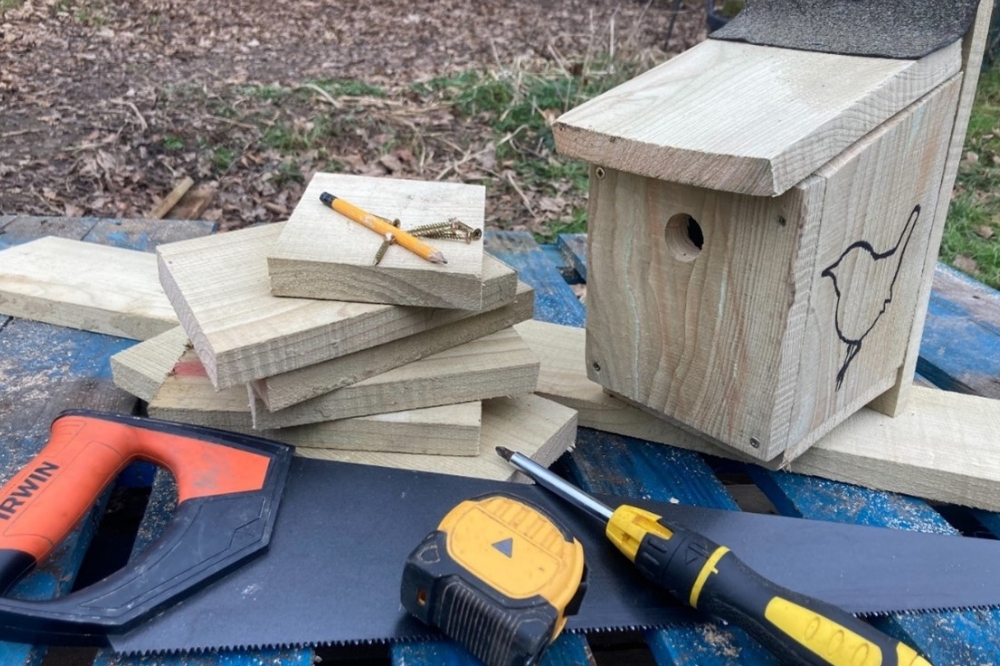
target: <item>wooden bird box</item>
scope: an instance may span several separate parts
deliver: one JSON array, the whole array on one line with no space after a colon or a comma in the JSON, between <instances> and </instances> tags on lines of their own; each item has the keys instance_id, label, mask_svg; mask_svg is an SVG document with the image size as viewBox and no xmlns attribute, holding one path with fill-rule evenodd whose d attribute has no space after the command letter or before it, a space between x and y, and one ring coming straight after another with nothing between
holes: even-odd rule
<instances>
[{"instance_id":1,"label":"wooden bird box","mask_svg":"<svg viewBox=\"0 0 1000 666\"><path fill-rule=\"evenodd\" d=\"M790 460L855 411L886 392L912 382L914 342L919 338L951 185L945 175L962 81L963 54L960 41L914 61L817 53L710 39L660 66L564 114L554 126L558 152L591 162L588 231L587 359L589 376L610 392L754 458Z\"/></svg>"}]
</instances>

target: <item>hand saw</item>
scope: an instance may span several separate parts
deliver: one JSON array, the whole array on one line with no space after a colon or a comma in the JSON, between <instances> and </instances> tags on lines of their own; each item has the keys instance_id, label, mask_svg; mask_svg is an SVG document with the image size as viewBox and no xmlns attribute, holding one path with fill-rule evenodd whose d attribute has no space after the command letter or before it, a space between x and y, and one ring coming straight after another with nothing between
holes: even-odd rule
<instances>
[{"instance_id":1,"label":"hand saw","mask_svg":"<svg viewBox=\"0 0 1000 666\"><path fill-rule=\"evenodd\" d=\"M100 582L52 601L0 600L0 639L34 643L106 645L124 654L421 640L438 636L399 607L401 569L410 550L457 502L498 489L527 500L558 516L583 544L590 572L588 596L566 630L579 632L656 628L697 617L649 584L579 515L536 486L294 458L290 447L254 437L148 419L81 411L66 413L55 420L50 444L0 491L0 568L20 574L54 545L131 458L148 458L170 469L179 481L179 505L169 528L134 561ZM861 615L1000 606L1000 542L629 500L732 548L748 565L779 584ZM612 508L622 500L601 497Z\"/></svg>"}]
</instances>

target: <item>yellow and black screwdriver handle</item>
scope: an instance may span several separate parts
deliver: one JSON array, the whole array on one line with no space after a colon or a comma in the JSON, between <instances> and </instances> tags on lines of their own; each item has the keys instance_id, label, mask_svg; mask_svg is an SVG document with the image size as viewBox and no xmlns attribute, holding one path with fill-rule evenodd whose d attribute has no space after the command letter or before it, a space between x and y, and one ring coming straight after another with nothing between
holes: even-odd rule
<instances>
[{"instance_id":1,"label":"yellow and black screwdriver handle","mask_svg":"<svg viewBox=\"0 0 1000 666\"><path fill-rule=\"evenodd\" d=\"M932 666L912 649L841 609L776 585L749 568L727 548L714 543L700 534L665 522L659 516L633 506L623 505L616 510L608 522L606 535L646 576L697 610L739 626L779 657L783 664L817 666Z\"/></svg>"},{"instance_id":2,"label":"yellow and black screwdriver handle","mask_svg":"<svg viewBox=\"0 0 1000 666\"><path fill-rule=\"evenodd\" d=\"M488 666L525 666L536 663L565 625L567 617L577 612L587 585L582 545L562 526L536 506L502 493L496 493L461 502L444 517L437 529L429 534L406 559L402 580L401 602L410 613L460 643Z\"/></svg>"}]
</instances>

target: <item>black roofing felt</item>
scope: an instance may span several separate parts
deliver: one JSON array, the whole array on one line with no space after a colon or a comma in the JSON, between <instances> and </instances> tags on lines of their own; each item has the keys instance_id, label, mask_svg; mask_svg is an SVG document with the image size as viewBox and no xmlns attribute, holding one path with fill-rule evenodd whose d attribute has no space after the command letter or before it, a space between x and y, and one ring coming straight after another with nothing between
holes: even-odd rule
<instances>
[{"instance_id":1,"label":"black roofing felt","mask_svg":"<svg viewBox=\"0 0 1000 666\"><path fill-rule=\"evenodd\" d=\"M979 0L747 0L743 11L725 26L711 34L712 38L794 49L851 55L909 59L920 58L961 38L974 21Z\"/></svg>"}]
</instances>

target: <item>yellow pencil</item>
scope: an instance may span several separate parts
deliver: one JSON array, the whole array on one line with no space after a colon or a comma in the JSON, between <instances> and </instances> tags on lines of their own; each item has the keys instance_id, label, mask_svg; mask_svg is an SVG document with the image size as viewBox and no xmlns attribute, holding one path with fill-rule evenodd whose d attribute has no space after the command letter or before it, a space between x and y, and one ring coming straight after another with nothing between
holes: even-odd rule
<instances>
[{"instance_id":1,"label":"yellow pencil","mask_svg":"<svg viewBox=\"0 0 1000 666\"><path fill-rule=\"evenodd\" d=\"M434 263L447 264L447 261L441 252L418 238L400 229L385 219L369 213L346 201L327 192L323 192L320 196L320 201L335 211L377 233L384 238L391 236L397 244L426 260Z\"/></svg>"}]
</instances>

